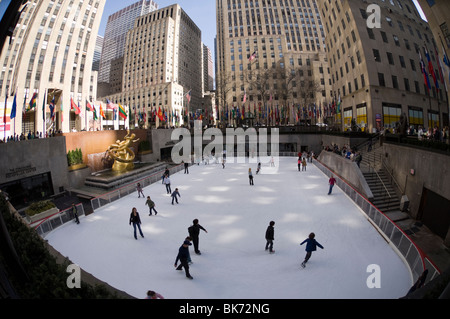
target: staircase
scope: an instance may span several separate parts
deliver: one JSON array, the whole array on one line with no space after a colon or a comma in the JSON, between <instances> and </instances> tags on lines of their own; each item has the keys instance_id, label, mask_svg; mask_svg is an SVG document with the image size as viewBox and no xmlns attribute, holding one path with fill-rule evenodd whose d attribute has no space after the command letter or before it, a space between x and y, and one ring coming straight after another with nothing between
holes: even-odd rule
<instances>
[{"instance_id":1,"label":"staircase","mask_svg":"<svg viewBox=\"0 0 450 319\"><path fill-rule=\"evenodd\" d=\"M398 211L400 206L400 199L396 192L396 191L390 180L390 178L383 168L373 172L367 172L363 173L363 177L364 176L374 196L372 200L373 205L377 207L381 212L385 213L394 211Z\"/></svg>"},{"instance_id":2,"label":"staircase","mask_svg":"<svg viewBox=\"0 0 450 319\"><path fill-rule=\"evenodd\" d=\"M383 213L394 212L398 212L400 207L400 198L392 181L391 180L389 173L387 173L383 166L383 158L384 154L383 149L380 145L378 138L377 138L372 141L372 148L369 152L369 141L358 145L358 149L362 156L362 160L360 164L360 168L374 196L371 202Z\"/></svg>"}]
</instances>

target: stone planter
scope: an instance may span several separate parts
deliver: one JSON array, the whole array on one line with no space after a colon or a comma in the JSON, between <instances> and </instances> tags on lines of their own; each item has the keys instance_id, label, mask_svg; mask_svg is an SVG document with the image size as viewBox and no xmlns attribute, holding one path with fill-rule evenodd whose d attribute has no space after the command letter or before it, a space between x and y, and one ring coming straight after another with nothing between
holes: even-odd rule
<instances>
[{"instance_id":1,"label":"stone planter","mask_svg":"<svg viewBox=\"0 0 450 319\"><path fill-rule=\"evenodd\" d=\"M27 221L31 224L37 221L45 218L59 212L59 209L55 207L35 215L31 216L26 216Z\"/></svg>"},{"instance_id":2,"label":"stone planter","mask_svg":"<svg viewBox=\"0 0 450 319\"><path fill-rule=\"evenodd\" d=\"M72 171L82 169L87 167L87 165L83 163L79 164L77 164L69 166L68 167L69 171Z\"/></svg>"}]
</instances>

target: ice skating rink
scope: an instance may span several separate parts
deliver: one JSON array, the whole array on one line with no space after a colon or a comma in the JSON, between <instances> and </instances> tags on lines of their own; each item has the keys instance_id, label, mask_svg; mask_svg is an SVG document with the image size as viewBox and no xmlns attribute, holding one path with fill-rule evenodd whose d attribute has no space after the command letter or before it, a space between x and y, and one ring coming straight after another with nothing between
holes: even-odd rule
<instances>
[{"instance_id":1,"label":"ice skating rink","mask_svg":"<svg viewBox=\"0 0 450 319\"><path fill-rule=\"evenodd\" d=\"M329 299L389 299L405 296L412 284L410 272L402 260L366 219L356 205L335 185L332 195L328 195L328 179L313 163L308 163L306 172L297 170L297 158L281 158L278 167L270 168L268 159L262 159L262 172L255 176L257 163L234 163L228 158L224 170L221 164L196 165L189 168L189 175L181 171L171 176L172 191L177 187L180 193L179 204L171 205L171 197L166 194L165 186L158 182L143 189L145 196L149 195L156 204L158 215L149 216L144 197L139 198L136 192L97 210L92 214L81 218L79 226L72 221L45 236L50 244L75 263L105 282L138 298L145 298L147 290L154 290L169 299L296 299L304 298ZM179 248L188 233L187 229L196 217L208 233L200 232L200 256L195 254L191 245L190 250L193 263L189 268L194 280L186 279L184 272L175 270L174 263ZM317 241L325 247L314 252L305 269L299 267L305 255L305 245L298 245L313 231ZM144 238L133 239L133 228L128 222L133 206L140 213ZM265 251L265 231L271 220L275 221L274 255ZM366 281L373 282L371 265L379 265L380 288L369 288ZM254 187L248 184L248 170L251 166L254 177Z\"/></svg>"}]
</instances>

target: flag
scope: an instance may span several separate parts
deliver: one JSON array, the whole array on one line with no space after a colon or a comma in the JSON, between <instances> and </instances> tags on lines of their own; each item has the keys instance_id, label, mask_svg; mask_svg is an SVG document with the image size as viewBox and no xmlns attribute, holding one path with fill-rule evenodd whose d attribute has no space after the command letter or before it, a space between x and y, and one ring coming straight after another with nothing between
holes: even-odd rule
<instances>
[{"instance_id":1,"label":"flag","mask_svg":"<svg viewBox=\"0 0 450 319\"><path fill-rule=\"evenodd\" d=\"M14 96L13 104L12 107L10 115L10 119L14 119L16 116L16 111L17 107L16 98L17 92Z\"/></svg>"},{"instance_id":2,"label":"flag","mask_svg":"<svg viewBox=\"0 0 450 319\"><path fill-rule=\"evenodd\" d=\"M244 92L243 103L246 103L247 95L246 96L246 92L244 89Z\"/></svg>"},{"instance_id":3,"label":"flag","mask_svg":"<svg viewBox=\"0 0 450 319\"><path fill-rule=\"evenodd\" d=\"M61 124L63 121L63 102L61 99L60 113L61 111Z\"/></svg>"},{"instance_id":4,"label":"flag","mask_svg":"<svg viewBox=\"0 0 450 319\"><path fill-rule=\"evenodd\" d=\"M29 103L27 109L26 107L26 112L27 112L36 107L37 103L37 93L35 92L32 97Z\"/></svg>"},{"instance_id":5,"label":"flag","mask_svg":"<svg viewBox=\"0 0 450 319\"><path fill-rule=\"evenodd\" d=\"M428 90L432 89L431 88L431 85L429 79L428 74L425 68L425 64L423 60L420 52L419 51L419 56L420 60L421 70L424 77L424 81Z\"/></svg>"},{"instance_id":6,"label":"flag","mask_svg":"<svg viewBox=\"0 0 450 319\"><path fill-rule=\"evenodd\" d=\"M86 106L91 112L95 112L95 110L91 104L90 105L89 101L86 100Z\"/></svg>"},{"instance_id":7,"label":"flag","mask_svg":"<svg viewBox=\"0 0 450 319\"><path fill-rule=\"evenodd\" d=\"M45 92L44 95L43 104L42 106L43 120L45 123L46 115L46 96L47 92Z\"/></svg>"},{"instance_id":8,"label":"flag","mask_svg":"<svg viewBox=\"0 0 450 319\"><path fill-rule=\"evenodd\" d=\"M50 104L49 103L50 115L50 119L51 117L52 121L54 121L55 111L54 113L55 107L55 99L54 95Z\"/></svg>"},{"instance_id":9,"label":"flag","mask_svg":"<svg viewBox=\"0 0 450 319\"><path fill-rule=\"evenodd\" d=\"M160 106L158 109L158 115L157 115L160 120L160 121L164 121L164 116L162 112Z\"/></svg>"},{"instance_id":10,"label":"flag","mask_svg":"<svg viewBox=\"0 0 450 319\"><path fill-rule=\"evenodd\" d=\"M337 106L337 114L341 113L340 112L341 103L341 99L340 94L338 99Z\"/></svg>"},{"instance_id":11,"label":"flag","mask_svg":"<svg viewBox=\"0 0 450 319\"><path fill-rule=\"evenodd\" d=\"M432 77L434 81L436 89L439 90L439 86L436 75L435 74L433 66L431 61L429 52L428 51L426 47L425 49L425 53L428 63L428 67L430 74Z\"/></svg>"},{"instance_id":12,"label":"flag","mask_svg":"<svg viewBox=\"0 0 450 319\"><path fill-rule=\"evenodd\" d=\"M189 90L185 95L186 99L187 98L189 104L191 100L191 90Z\"/></svg>"},{"instance_id":13,"label":"flag","mask_svg":"<svg viewBox=\"0 0 450 319\"><path fill-rule=\"evenodd\" d=\"M100 116L104 119L106 119L106 117L101 104L100 102Z\"/></svg>"},{"instance_id":14,"label":"flag","mask_svg":"<svg viewBox=\"0 0 450 319\"><path fill-rule=\"evenodd\" d=\"M74 110L76 115L79 115L81 112L80 108L75 104L72 97L71 98L71 109L73 109Z\"/></svg>"},{"instance_id":15,"label":"flag","mask_svg":"<svg viewBox=\"0 0 450 319\"><path fill-rule=\"evenodd\" d=\"M250 54L249 60L250 62L256 58L256 52L255 50L251 56Z\"/></svg>"},{"instance_id":16,"label":"flag","mask_svg":"<svg viewBox=\"0 0 450 319\"><path fill-rule=\"evenodd\" d=\"M98 116L95 108L95 104L93 107L93 117L94 121L97 121L98 120Z\"/></svg>"},{"instance_id":17,"label":"flag","mask_svg":"<svg viewBox=\"0 0 450 319\"><path fill-rule=\"evenodd\" d=\"M128 118L127 117L126 111L122 105L120 103L119 106L119 116L123 118L124 120Z\"/></svg>"},{"instance_id":18,"label":"flag","mask_svg":"<svg viewBox=\"0 0 450 319\"><path fill-rule=\"evenodd\" d=\"M106 109L109 109L116 110L117 108L114 104L113 105L109 99L106 99L106 104L107 102Z\"/></svg>"},{"instance_id":19,"label":"flag","mask_svg":"<svg viewBox=\"0 0 450 319\"><path fill-rule=\"evenodd\" d=\"M450 79L450 70L449 70L450 66L450 61L446 54L444 47L443 48L443 60L442 60L447 67L447 71L449 71L448 73L449 73L449 81Z\"/></svg>"}]
</instances>

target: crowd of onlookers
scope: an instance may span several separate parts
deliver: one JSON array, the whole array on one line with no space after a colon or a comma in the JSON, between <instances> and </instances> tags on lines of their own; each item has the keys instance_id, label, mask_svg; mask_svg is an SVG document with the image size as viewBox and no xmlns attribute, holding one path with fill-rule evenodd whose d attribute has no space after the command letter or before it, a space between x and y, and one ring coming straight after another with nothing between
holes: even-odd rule
<instances>
[{"instance_id":1,"label":"crowd of onlookers","mask_svg":"<svg viewBox=\"0 0 450 319\"><path fill-rule=\"evenodd\" d=\"M352 161L356 162L357 166L359 167L362 160L362 154L356 147L354 148L349 147L351 146L345 145L341 148L336 144L332 144L334 145L324 147L324 151L332 152ZM368 147L368 151L370 151L372 146L372 141L369 141Z\"/></svg>"},{"instance_id":2,"label":"crowd of onlookers","mask_svg":"<svg viewBox=\"0 0 450 319\"><path fill-rule=\"evenodd\" d=\"M420 140L430 140L442 142L448 144L450 141L450 134L448 125L441 129L436 126L426 129L421 126L416 128L412 125L407 129L406 134L409 136L416 136ZM394 128L385 128L380 131L381 135L385 135L387 133L393 133L393 134L397 133Z\"/></svg>"},{"instance_id":3,"label":"crowd of onlookers","mask_svg":"<svg viewBox=\"0 0 450 319\"><path fill-rule=\"evenodd\" d=\"M54 131L50 132L52 133L43 133L38 131L34 132L30 131L25 135L23 132L19 135L15 134L12 136L10 136L5 139L0 139L0 143L5 143L22 141L27 140L38 139L52 137L56 135L57 133L61 133L61 131L58 132Z\"/></svg>"}]
</instances>

